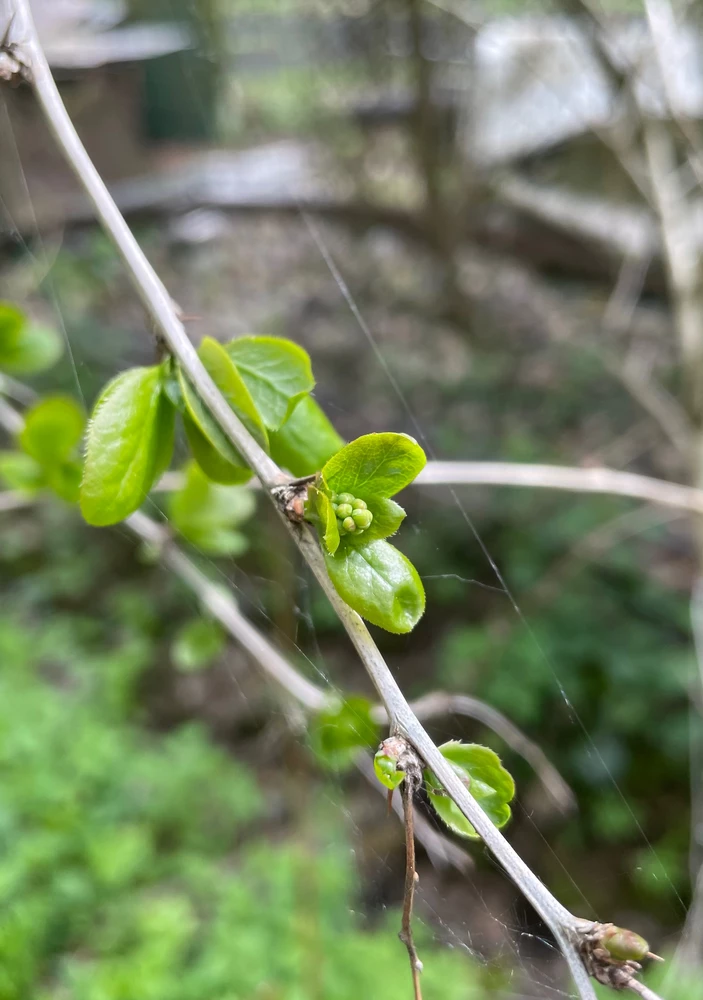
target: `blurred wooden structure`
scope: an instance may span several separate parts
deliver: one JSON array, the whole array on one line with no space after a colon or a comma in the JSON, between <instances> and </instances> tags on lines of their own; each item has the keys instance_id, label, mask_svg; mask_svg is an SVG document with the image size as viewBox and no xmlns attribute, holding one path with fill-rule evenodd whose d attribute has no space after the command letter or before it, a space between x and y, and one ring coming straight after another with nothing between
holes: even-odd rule
<instances>
[{"instance_id":1,"label":"blurred wooden structure","mask_svg":"<svg viewBox=\"0 0 703 1000\"><path fill-rule=\"evenodd\" d=\"M80 0L33 0L32 7L45 50L64 100L77 129L100 173L110 183L147 172L150 166L150 143L145 139L143 77L145 63L185 49L190 44L187 32L177 25L159 24L121 25L124 8L121 3ZM0 90L0 224L5 233L32 231L38 225L62 220L63 206L78 190L46 127L29 87L20 86L13 90L6 87Z\"/></svg>"}]
</instances>

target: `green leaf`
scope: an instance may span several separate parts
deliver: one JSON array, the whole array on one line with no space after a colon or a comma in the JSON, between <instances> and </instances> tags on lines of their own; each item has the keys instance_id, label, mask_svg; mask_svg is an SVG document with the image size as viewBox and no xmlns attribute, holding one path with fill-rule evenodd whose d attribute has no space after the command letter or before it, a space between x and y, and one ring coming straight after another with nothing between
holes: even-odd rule
<instances>
[{"instance_id":1,"label":"green leaf","mask_svg":"<svg viewBox=\"0 0 703 1000\"><path fill-rule=\"evenodd\" d=\"M25 492L29 494L34 494L46 486L46 475L41 465L28 455L20 451L12 451L8 450L0 452L0 480L4 482L7 487Z\"/></svg>"},{"instance_id":2,"label":"green leaf","mask_svg":"<svg viewBox=\"0 0 703 1000\"><path fill-rule=\"evenodd\" d=\"M99 526L117 523L125 518L141 505L154 482L169 464L173 448L175 410L162 390L160 367L133 368L120 374L105 389L96 404L88 429L83 479L80 491L81 510L87 523Z\"/></svg>"},{"instance_id":3,"label":"green leaf","mask_svg":"<svg viewBox=\"0 0 703 1000\"><path fill-rule=\"evenodd\" d=\"M198 353L206 369L224 397L247 429L264 450L268 451L269 447L267 432L254 400L236 366L223 346L213 338L205 337L201 343Z\"/></svg>"},{"instance_id":4,"label":"green leaf","mask_svg":"<svg viewBox=\"0 0 703 1000\"><path fill-rule=\"evenodd\" d=\"M344 534L344 540L348 545L363 546L374 540L387 538L395 534L406 516L405 510L392 499L382 498L372 498L368 505L374 519L371 524L361 535L353 534Z\"/></svg>"},{"instance_id":5,"label":"green leaf","mask_svg":"<svg viewBox=\"0 0 703 1000\"><path fill-rule=\"evenodd\" d=\"M327 552L332 555L336 552L340 542L340 534L336 515L329 497L325 493L310 486L309 493L310 500L314 503L319 519L320 534Z\"/></svg>"},{"instance_id":6,"label":"green leaf","mask_svg":"<svg viewBox=\"0 0 703 1000\"><path fill-rule=\"evenodd\" d=\"M171 654L175 665L181 670L187 672L199 670L206 666L220 654L225 646L225 633L218 623L210 619L199 617L186 622L177 632L171 646Z\"/></svg>"},{"instance_id":7,"label":"green leaf","mask_svg":"<svg viewBox=\"0 0 703 1000\"><path fill-rule=\"evenodd\" d=\"M313 389L315 383L308 354L300 346L286 339L261 336L247 336L230 341L225 347L245 382L267 428L274 431L279 429L291 414L302 397Z\"/></svg>"},{"instance_id":8,"label":"green leaf","mask_svg":"<svg viewBox=\"0 0 703 1000\"><path fill-rule=\"evenodd\" d=\"M424 452L414 439L407 435L387 432L362 436L344 447L327 462L322 470L323 480L332 493L348 492L367 501L372 497L385 498L391 497L413 481L427 462Z\"/></svg>"},{"instance_id":9,"label":"green leaf","mask_svg":"<svg viewBox=\"0 0 703 1000\"><path fill-rule=\"evenodd\" d=\"M344 446L344 442L315 400L309 395L305 395L296 406L289 418L278 431L270 434L271 454L277 464L291 472L293 476L302 477L319 471L328 460Z\"/></svg>"},{"instance_id":10,"label":"green leaf","mask_svg":"<svg viewBox=\"0 0 703 1000\"><path fill-rule=\"evenodd\" d=\"M319 712L313 719L310 729L311 744L316 753L325 764L336 769L349 766L360 749L368 749L378 744L379 727L373 720L371 714L371 703L365 697L351 697Z\"/></svg>"},{"instance_id":11,"label":"green leaf","mask_svg":"<svg viewBox=\"0 0 703 1000\"><path fill-rule=\"evenodd\" d=\"M186 539L208 554L237 556L247 548L247 539L235 529L253 515L256 502L252 491L236 486L221 486L210 481L195 462L190 462L185 471L185 479L183 487L172 494L169 500L169 513L173 527Z\"/></svg>"},{"instance_id":12,"label":"green leaf","mask_svg":"<svg viewBox=\"0 0 703 1000\"><path fill-rule=\"evenodd\" d=\"M63 341L57 332L51 328L28 321L22 312L10 303L0 301L0 368L9 373L23 375L36 373L53 366L63 352Z\"/></svg>"},{"instance_id":13,"label":"green leaf","mask_svg":"<svg viewBox=\"0 0 703 1000\"><path fill-rule=\"evenodd\" d=\"M439 748L488 817L498 827L504 826L510 818L511 812L509 804L515 793L514 781L508 771L503 767L497 754L488 748L474 744L465 744L458 741L450 741ZM441 784L430 770L425 770L426 789L431 803L442 820L458 834L473 839L480 839L476 831L453 801L443 792Z\"/></svg>"},{"instance_id":14,"label":"green leaf","mask_svg":"<svg viewBox=\"0 0 703 1000\"><path fill-rule=\"evenodd\" d=\"M72 456L83 434L86 421L83 409L71 397L58 395L46 397L26 412L24 427L17 438L24 452L46 467L58 465Z\"/></svg>"},{"instance_id":15,"label":"green leaf","mask_svg":"<svg viewBox=\"0 0 703 1000\"><path fill-rule=\"evenodd\" d=\"M190 424L186 420L186 432L194 454L205 471L212 470L211 478L220 482L242 482L252 477L250 471L245 478L246 462L231 442L203 402L183 371L179 368L179 382ZM211 338L203 338L198 353L206 369L233 411L264 450L269 451L268 436L249 391L231 359L221 344ZM217 461L211 453L213 449L226 464Z\"/></svg>"},{"instance_id":16,"label":"green leaf","mask_svg":"<svg viewBox=\"0 0 703 1000\"><path fill-rule=\"evenodd\" d=\"M223 457L220 451L215 448L199 429L187 413L183 417L184 430L193 456L203 472L214 482L228 485L243 484L251 480L253 473L248 467L241 464L234 464ZM232 449L232 456L239 458L239 454Z\"/></svg>"},{"instance_id":17,"label":"green leaf","mask_svg":"<svg viewBox=\"0 0 703 1000\"><path fill-rule=\"evenodd\" d=\"M397 758L388 754L383 746L377 752L374 757L374 771L378 781L385 787L392 791L400 785L405 777L405 771L397 769Z\"/></svg>"},{"instance_id":18,"label":"green leaf","mask_svg":"<svg viewBox=\"0 0 703 1000\"><path fill-rule=\"evenodd\" d=\"M423 586L415 568L405 556L386 541L378 540L361 547L341 547L334 556L325 554L326 566L337 591L344 600L365 619L393 633L406 633L412 630L424 612L425 598Z\"/></svg>"}]
</instances>

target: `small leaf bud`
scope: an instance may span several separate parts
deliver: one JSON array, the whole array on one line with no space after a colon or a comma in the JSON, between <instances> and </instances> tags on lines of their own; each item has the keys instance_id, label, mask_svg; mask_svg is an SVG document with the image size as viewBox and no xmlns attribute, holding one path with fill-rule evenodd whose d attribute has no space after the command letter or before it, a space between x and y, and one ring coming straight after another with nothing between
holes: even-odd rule
<instances>
[{"instance_id":1,"label":"small leaf bud","mask_svg":"<svg viewBox=\"0 0 703 1000\"><path fill-rule=\"evenodd\" d=\"M341 493L337 496L336 501L341 504L353 504L354 500L354 496L349 493Z\"/></svg>"},{"instance_id":2,"label":"small leaf bud","mask_svg":"<svg viewBox=\"0 0 703 1000\"><path fill-rule=\"evenodd\" d=\"M353 510L352 506L348 503L340 503L337 507L337 516L342 519L346 518L352 515Z\"/></svg>"},{"instance_id":3,"label":"small leaf bud","mask_svg":"<svg viewBox=\"0 0 703 1000\"><path fill-rule=\"evenodd\" d=\"M373 519L371 512L366 509L356 508L352 510L351 515L358 529L365 529L370 525Z\"/></svg>"},{"instance_id":4,"label":"small leaf bud","mask_svg":"<svg viewBox=\"0 0 703 1000\"><path fill-rule=\"evenodd\" d=\"M397 757L387 754L383 750L379 750L374 757L374 769L376 776L380 783L390 790L396 789L405 777L405 772L397 769L396 765L398 761Z\"/></svg>"},{"instance_id":5,"label":"small leaf bud","mask_svg":"<svg viewBox=\"0 0 703 1000\"><path fill-rule=\"evenodd\" d=\"M346 532L353 533L358 529L354 520L351 516L348 516L343 519L342 526Z\"/></svg>"}]
</instances>

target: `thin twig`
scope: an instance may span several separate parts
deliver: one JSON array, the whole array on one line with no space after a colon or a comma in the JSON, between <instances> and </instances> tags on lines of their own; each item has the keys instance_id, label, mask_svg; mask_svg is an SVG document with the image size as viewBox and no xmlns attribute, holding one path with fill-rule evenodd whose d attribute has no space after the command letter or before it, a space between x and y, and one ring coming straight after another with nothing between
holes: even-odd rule
<instances>
[{"instance_id":1,"label":"thin twig","mask_svg":"<svg viewBox=\"0 0 703 1000\"><path fill-rule=\"evenodd\" d=\"M493 462L446 462L437 461L429 463L415 481L420 485L496 485L525 488L540 488L623 496L703 514L703 490L672 483L641 475L602 467L572 467L543 464L528 464Z\"/></svg>"},{"instance_id":2,"label":"thin twig","mask_svg":"<svg viewBox=\"0 0 703 1000\"><path fill-rule=\"evenodd\" d=\"M520 488L550 489L626 497L697 514L703 513L703 490L635 473L626 472L605 467L575 467L546 464L508 462L430 461L413 482L412 487L457 486L502 486ZM183 486L183 476L178 472L167 472L154 488L154 492L170 492ZM260 484L254 479L248 486L258 488Z\"/></svg>"},{"instance_id":3,"label":"thin twig","mask_svg":"<svg viewBox=\"0 0 703 1000\"><path fill-rule=\"evenodd\" d=\"M703 185L703 149L698 131L698 125L693 123L682 106L683 100L680 85L680 74L675 74L672 61L680 50L679 31L673 9L668 0L644 0L645 13L649 27L652 44L659 71L666 102L673 122L688 148L688 162L699 186Z\"/></svg>"},{"instance_id":4,"label":"thin twig","mask_svg":"<svg viewBox=\"0 0 703 1000\"><path fill-rule=\"evenodd\" d=\"M703 803L701 799L700 768L700 735L696 739L697 728L691 719L690 751L691 761L690 775L691 787L691 833L689 853L689 861L693 887L692 897L673 963L699 969L703 952L703 867L701 860L703 817ZM692 695L692 710L696 712L696 703L703 692L703 576L699 574L692 589L690 603L690 619L697 670L696 685L698 698ZM697 720L700 725L700 715Z\"/></svg>"},{"instance_id":5,"label":"thin twig","mask_svg":"<svg viewBox=\"0 0 703 1000\"><path fill-rule=\"evenodd\" d=\"M681 185L677 145L665 123L648 119L643 126L644 143L661 230L671 297L679 342L683 378L689 415L696 430L689 457L692 482L698 486L703 485L703 461L701 457L703 434L703 276L700 249L693 220L694 206ZM673 118L689 144L689 163L701 183L700 141L681 116L676 83L672 78L673 70L665 50L677 31L673 10L666 0L645 0L645 9L663 86ZM695 964L700 960L701 944L698 936L703 922L703 869L692 874L693 896L680 949L683 956ZM694 644L700 672L701 666L701 573L703 565L703 520L699 518L694 523L698 562L698 575L691 597L691 610ZM693 801L692 815L691 858L694 863L700 847L697 825L700 804ZM652 1000L638 982L629 987L647 1000Z\"/></svg>"},{"instance_id":6,"label":"thin twig","mask_svg":"<svg viewBox=\"0 0 703 1000\"><path fill-rule=\"evenodd\" d=\"M417 790L415 777L408 773L400 786L404 817L406 860L403 909L400 939L406 946L409 958L414 992L414 1000L422 1000L420 977L422 966L415 945L412 930L412 919L414 896L418 876L415 865L414 802L414 796Z\"/></svg>"},{"instance_id":7,"label":"thin twig","mask_svg":"<svg viewBox=\"0 0 703 1000\"><path fill-rule=\"evenodd\" d=\"M627 986L627 989L636 994L643 1000L663 1000L660 996L639 980L631 978Z\"/></svg>"}]
</instances>

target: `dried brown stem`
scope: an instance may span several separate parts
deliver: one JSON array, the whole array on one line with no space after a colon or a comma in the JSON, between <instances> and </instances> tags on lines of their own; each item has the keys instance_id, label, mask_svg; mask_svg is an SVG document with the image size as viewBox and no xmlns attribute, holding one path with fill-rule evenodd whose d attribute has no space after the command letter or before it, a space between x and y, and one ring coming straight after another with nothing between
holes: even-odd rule
<instances>
[{"instance_id":1,"label":"dried brown stem","mask_svg":"<svg viewBox=\"0 0 703 1000\"><path fill-rule=\"evenodd\" d=\"M414 798L419 788L422 773L421 764L409 746L406 755L406 776L400 787L404 816L406 859L403 912L399 938L406 947L409 957L414 993L414 1000L422 1000L420 976L423 967L418 955L412 932L412 918L415 888L418 880L415 857L414 810Z\"/></svg>"}]
</instances>

